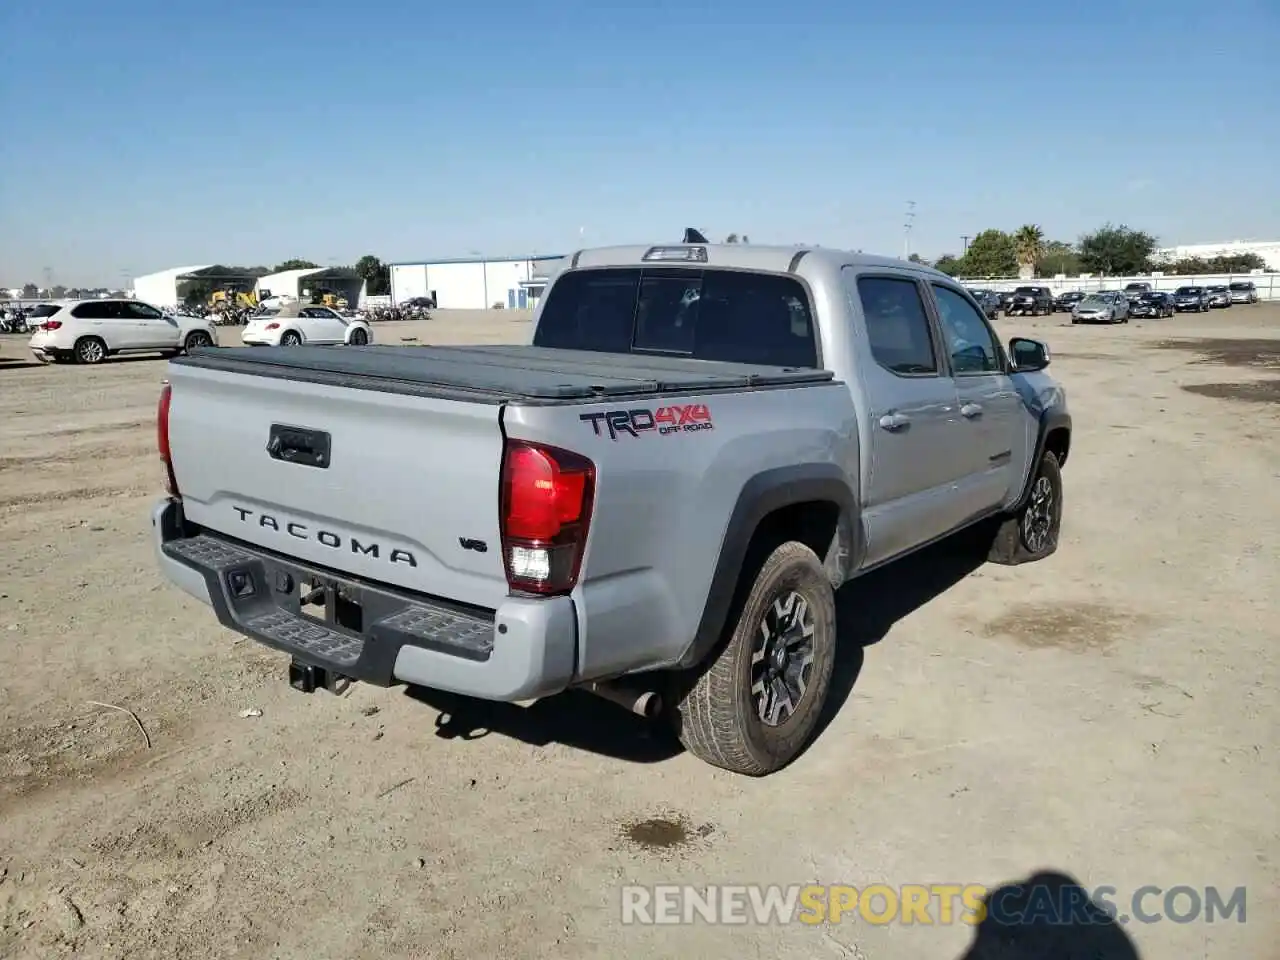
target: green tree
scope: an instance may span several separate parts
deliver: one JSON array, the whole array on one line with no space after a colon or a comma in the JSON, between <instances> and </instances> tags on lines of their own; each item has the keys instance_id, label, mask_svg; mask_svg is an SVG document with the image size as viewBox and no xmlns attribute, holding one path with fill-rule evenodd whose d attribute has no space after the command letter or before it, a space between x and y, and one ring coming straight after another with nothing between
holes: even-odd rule
<instances>
[{"instance_id":1,"label":"green tree","mask_svg":"<svg viewBox=\"0 0 1280 960\"><path fill-rule=\"evenodd\" d=\"M950 276L956 277L962 275L964 268L964 263L963 259L950 254L945 254L933 263L934 268Z\"/></svg>"},{"instance_id":2,"label":"green tree","mask_svg":"<svg viewBox=\"0 0 1280 960\"><path fill-rule=\"evenodd\" d=\"M276 273L298 269L311 269L318 268L319 265L308 260L300 259L289 259L277 265L271 272Z\"/></svg>"},{"instance_id":3,"label":"green tree","mask_svg":"<svg viewBox=\"0 0 1280 960\"><path fill-rule=\"evenodd\" d=\"M373 296L383 295L390 292L390 268L373 255L365 255L358 260L354 268L355 273L365 281L368 295Z\"/></svg>"},{"instance_id":4,"label":"green tree","mask_svg":"<svg viewBox=\"0 0 1280 960\"><path fill-rule=\"evenodd\" d=\"M1214 272L1229 273L1245 273L1255 270L1266 270L1268 264L1260 255L1253 253L1239 253L1210 258L1209 262Z\"/></svg>"},{"instance_id":5,"label":"green tree","mask_svg":"<svg viewBox=\"0 0 1280 960\"><path fill-rule=\"evenodd\" d=\"M1044 250L1040 263L1040 276L1048 276L1060 275L1074 276L1082 272L1080 257L1073 245L1062 241L1047 241L1044 246Z\"/></svg>"},{"instance_id":6,"label":"green tree","mask_svg":"<svg viewBox=\"0 0 1280 960\"><path fill-rule=\"evenodd\" d=\"M924 258L917 253L911 253L908 258L909 262L922 265L928 265Z\"/></svg>"},{"instance_id":7,"label":"green tree","mask_svg":"<svg viewBox=\"0 0 1280 960\"><path fill-rule=\"evenodd\" d=\"M1149 272L1157 243L1155 236L1132 229L1123 224L1117 226L1107 223L1096 231L1081 238L1079 247L1082 266L1086 271L1099 274L1124 276Z\"/></svg>"},{"instance_id":8,"label":"green tree","mask_svg":"<svg viewBox=\"0 0 1280 960\"><path fill-rule=\"evenodd\" d=\"M1044 255L1045 249L1043 232L1039 225L1028 224L1019 228L1014 235L1015 256L1020 270L1029 271L1033 276Z\"/></svg>"},{"instance_id":9,"label":"green tree","mask_svg":"<svg viewBox=\"0 0 1280 960\"><path fill-rule=\"evenodd\" d=\"M1018 267L1017 255L1014 238L1005 232L995 229L987 229L975 236L969 246L963 258L963 271L961 275L973 277L1013 277L1017 275Z\"/></svg>"}]
</instances>

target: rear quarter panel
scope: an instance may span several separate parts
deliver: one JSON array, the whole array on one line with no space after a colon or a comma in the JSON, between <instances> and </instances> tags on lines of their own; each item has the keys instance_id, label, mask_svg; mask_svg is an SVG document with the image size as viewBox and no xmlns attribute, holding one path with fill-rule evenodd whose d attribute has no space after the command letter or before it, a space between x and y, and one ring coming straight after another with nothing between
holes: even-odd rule
<instances>
[{"instance_id":1,"label":"rear quarter panel","mask_svg":"<svg viewBox=\"0 0 1280 960\"><path fill-rule=\"evenodd\" d=\"M549 443L588 457L597 465L597 492L581 580L575 592L580 628L579 673L584 680L673 663L683 654L697 632L735 502L749 479L767 470L799 464L856 464L857 427L847 387L837 382L793 388L771 389L740 393L645 399L580 406L508 407L503 418L507 437ZM590 415L621 409L657 412L660 407L699 405L706 405L712 429L663 433L656 430L610 436L606 426L597 434Z\"/></svg>"}]
</instances>

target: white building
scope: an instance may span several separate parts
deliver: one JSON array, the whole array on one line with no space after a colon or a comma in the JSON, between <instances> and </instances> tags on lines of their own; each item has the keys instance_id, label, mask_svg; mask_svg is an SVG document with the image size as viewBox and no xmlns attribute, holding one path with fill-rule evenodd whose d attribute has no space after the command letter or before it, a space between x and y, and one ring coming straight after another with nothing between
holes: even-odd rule
<instances>
[{"instance_id":1,"label":"white building","mask_svg":"<svg viewBox=\"0 0 1280 960\"><path fill-rule=\"evenodd\" d=\"M351 271L340 268L329 268L317 267L283 271L258 278L255 285L256 296L260 301L269 297L285 297L297 299L312 295L321 290L335 293L345 298L354 307L361 298L364 284L361 279L352 275Z\"/></svg>"},{"instance_id":2,"label":"white building","mask_svg":"<svg viewBox=\"0 0 1280 960\"><path fill-rule=\"evenodd\" d=\"M212 265L206 264L172 268L135 278L133 282L133 294L137 299L159 307L175 307L179 304L178 289L180 282L179 277L209 269Z\"/></svg>"},{"instance_id":3,"label":"white building","mask_svg":"<svg viewBox=\"0 0 1280 960\"><path fill-rule=\"evenodd\" d=\"M415 298L424 298L433 301L439 309L487 309L497 305L510 309L533 309L549 279L559 269L563 256L514 258L456 259L394 263L389 265L392 304L399 304Z\"/></svg>"},{"instance_id":4,"label":"white building","mask_svg":"<svg viewBox=\"0 0 1280 960\"><path fill-rule=\"evenodd\" d=\"M1280 271L1280 241L1237 241L1181 245L1155 250L1156 257L1163 260L1174 261L1186 258L1195 258L1208 259L1214 257L1253 253L1265 260L1268 269Z\"/></svg>"}]
</instances>

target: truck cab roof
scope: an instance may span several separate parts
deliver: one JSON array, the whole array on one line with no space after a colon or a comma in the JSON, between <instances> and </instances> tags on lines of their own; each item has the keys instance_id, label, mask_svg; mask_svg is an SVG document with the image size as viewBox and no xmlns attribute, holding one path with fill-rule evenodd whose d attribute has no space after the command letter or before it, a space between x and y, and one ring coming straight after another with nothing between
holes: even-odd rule
<instances>
[{"instance_id":1,"label":"truck cab roof","mask_svg":"<svg viewBox=\"0 0 1280 960\"><path fill-rule=\"evenodd\" d=\"M664 244L626 245L581 249L568 258L567 268L600 267L643 267L648 266L740 269L775 272L793 272L803 260L839 267L847 265L858 267L907 269L952 282L953 278L924 264L895 258L809 245L792 246L747 244L697 244L672 243Z\"/></svg>"}]
</instances>

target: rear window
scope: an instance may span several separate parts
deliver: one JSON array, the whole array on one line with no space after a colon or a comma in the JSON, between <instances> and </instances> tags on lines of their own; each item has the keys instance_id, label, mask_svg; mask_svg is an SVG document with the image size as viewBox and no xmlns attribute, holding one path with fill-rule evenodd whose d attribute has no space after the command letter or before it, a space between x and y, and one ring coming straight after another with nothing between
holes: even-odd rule
<instances>
[{"instance_id":1,"label":"rear window","mask_svg":"<svg viewBox=\"0 0 1280 960\"><path fill-rule=\"evenodd\" d=\"M1181 295L1196 295L1201 292L1201 288L1197 287L1181 287L1176 290L1176 294Z\"/></svg>"},{"instance_id":2,"label":"rear window","mask_svg":"<svg viewBox=\"0 0 1280 960\"><path fill-rule=\"evenodd\" d=\"M38 319L50 317L56 314L62 309L61 306L53 304L39 304L32 308L27 314L28 319Z\"/></svg>"},{"instance_id":3,"label":"rear window","mask_svg":"<svg viewBox=\"0 0 1280 960\"><path fill-rule=\"evenodd\" d=\"M1251 283L1230 283L1230 289L1234 291L1248 291L1253 289L1254 285Z\"/></svg>"},{"instance_id":4,"label":"rear window","mask_svg":"<svg viewBox=\"0 0 1280 960\"><path fill-rule=\"evenodd\" d=\"M107 319L119 316L118 304L113 301L86 301L71 309L71 316L82 319Z\"/></svg>"},{"instance_id":5,"label":"rear window","mask_svg":"<svg viewBox=\"0 0 1280 960\"><path fill-rule=\"evenodd\" d=\"M535 346L603 352L663 354L715 361L797 367L818 367L817 345L807 295L802 285L793 277L728 270L696 270L665 267L590 269L567 272L555 282L545 301L533 341Z\"/></svg>"}]
</instances>

